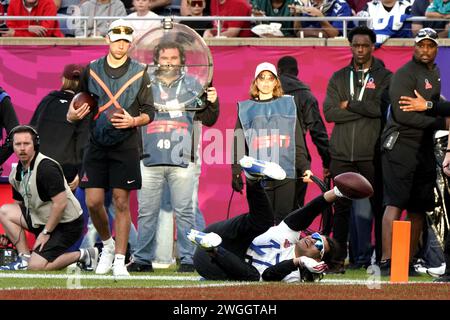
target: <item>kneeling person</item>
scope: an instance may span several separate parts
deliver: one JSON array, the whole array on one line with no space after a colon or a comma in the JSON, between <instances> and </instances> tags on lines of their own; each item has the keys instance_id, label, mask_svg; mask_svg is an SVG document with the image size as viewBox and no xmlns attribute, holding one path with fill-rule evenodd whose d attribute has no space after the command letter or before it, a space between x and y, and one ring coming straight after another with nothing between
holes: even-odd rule
<instances>
[{"instance_id":1,"label":"kneeling person","mask_svg":"<svg viewBox=\"0 0 450 320\"><path fill-rule=\"evenodd\" d=\"M9 179L13 189L13 197L16 203L3 205L0 209L0 221L8 237L16 247L19 253L19 259L9 265L0 267L0 270L57 270L79 261L85 264L85 267L94 269L97 262L98 254L97 248L92 248L66 253L66 251L80 239L83 229L83 220L81 206L71 191L63 175L62 169L56 161L39 153L39 137L37 132L32 126L16 126L8 136L7 142L19 159L17 167L12 170ZM37 236L31 255L27 242L24 229L28 230Z\"/></svg>"}]
</instances>

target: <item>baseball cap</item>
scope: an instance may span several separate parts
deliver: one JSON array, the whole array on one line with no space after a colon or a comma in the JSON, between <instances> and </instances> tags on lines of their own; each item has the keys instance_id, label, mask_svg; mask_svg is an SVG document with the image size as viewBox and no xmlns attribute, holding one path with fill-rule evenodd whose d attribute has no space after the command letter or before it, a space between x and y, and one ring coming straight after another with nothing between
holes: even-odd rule
<instances>
[{"instance_id":1,"label":"baseball cap","mask_svg":"<svg viewBox=\"0 0 450 320\"><path fill-rule=\"evenodd\" d=\"M434 29L430 28L426 27L428 28L424 28L420 29L416 35L415 39L415 43L418 43L423 40L428 39L436 43L437 46L438 44L438 35L436 31Z\"/></svg>"},{"instance_id":2,"label":"baseball cap","mask_svg":"<svg viewBox=\"0 0 450 320\"><path fill-rule=\"evenodd\" d=\"M84 68L81 65L77 64L69 64L65 66L63 72L63 77L69 80L79 80L79 79Z\"/></svg>"},{"instance_id":3,"label":"baseball cap","mask_svg":"<svg viewBox=\"0 0 450 320\"><path fill-rule=\"evenodd\" d=\"M112 43L113 42L120 40L125 40L129 42L133 42L133 35L134 29L131 23L130 22L123 19L119 19L112 22L109 27L108 34L109 37Z\"/></svg>"},{"instance_id":4,"label":"baseball cap","mask_svg":"<svg viewBox=\"0 0 450 320\"><path fill-rule=\"evenodd\" d=\"M261 72L264 71L268 71L272 72L277 78L277 72L276 68L273 64L266 62L264 62L260 64L256 67L255 75L254 78L256 79Z\"/></svg>"}]
</instances>

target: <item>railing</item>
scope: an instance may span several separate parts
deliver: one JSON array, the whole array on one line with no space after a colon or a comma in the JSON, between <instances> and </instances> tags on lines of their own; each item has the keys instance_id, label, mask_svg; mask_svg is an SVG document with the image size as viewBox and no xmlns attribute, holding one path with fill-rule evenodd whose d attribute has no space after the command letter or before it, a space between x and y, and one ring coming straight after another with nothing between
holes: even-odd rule
<instances>
[{"instance_id":1,"label":"railing","mask_svg":"<svg viewBox=\"0 0 450 320\"><path fill-rule=\"evenodd\" d=\"M348 22L365 22L370 25L373 19L369 17L360 17L356 16L346 17L302 17L298 16L284 17L269 17L229 16L203 16L199 17L187 16L171 16L174 22L182 21L238 21L261 22L273 22L296 21L328 21L330 22L339 21L343 23L342 37L347 38ZM1 16L2 20L10 21L19 20L51 20L66 21L71 30L82 28L84 32L82 37L87 37L88 33L88 22L93 22L93 34L96 34L98 21L112 21L120 18L126 20L151 20L162 21L168 17L163 16L152 18L133 17L133 18L128 17L106 16L108 17L70 16L25 16ZM418 21L422 22L427 21L450 21L450 19L427 18L423 16L418 17L412 17L406 20L409 21ZM220 37L221 31L219 26L219 28L216 35ZM216 25L220 26L220 22Z\"/></svg>"}]
</instances>

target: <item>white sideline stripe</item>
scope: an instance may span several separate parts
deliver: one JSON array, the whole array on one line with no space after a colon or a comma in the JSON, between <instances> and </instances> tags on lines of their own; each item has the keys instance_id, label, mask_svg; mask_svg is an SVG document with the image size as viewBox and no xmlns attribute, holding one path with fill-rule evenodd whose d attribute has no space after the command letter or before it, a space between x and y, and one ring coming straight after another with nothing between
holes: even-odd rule
<instances>
[{"instance_id":1,"label":"white sideline stripe","mask_svg":"<svg viewBox=\"0 0 450 320\"><path fill-rule=\"evenodd\" d=\"M188 285L169 285L146 287L133 286L121 287L116 288L118 289L158 289L165 288L163 289L178 288L190 288L194 287L197 288L220 287L232 287L248 285L257 285L261 283L255 282L240 282L238 283L234 283L216 284L218 283L210 284L202 284L190 286ZM101 289L105 288L116 289L110 286L87 286L73 287L69 288L66 286L63 287L59 286L50 286L48 287L14 287L0 288L0 291L5 290L3 291L20 290L44 290L49 289L80 290L85 289L83 290Z\"/></svg>"},{"instance_id":2,"label":"white sideline stripe","mask_svg":"<svg viewBox=\"0 0 450 320\"><path fill-rule=\"evenodd\" d=\"M83 279L102 280L100 279L109 280L172 280L195 281L199 281L201 277L197 276L150 276L152 275L144 276L134 276L116 277L112 275L96 275L74 274L48 274L12 273L0 273L0 278L7 278L30 279Z\"/></svg>"},{"instance_id":3,"label":"white sideline stripe","mask_svg":"<svg viewBox=\"0 0 450 320\"><path fill-rule=\"evenodd\" d=\"M182 281L198 281L202 284L197 286L221 286L266 284L266 282L242 282L236 283L232 282L217 284L206 284L205 282L201 281L199 276L159 276L151 275L141 276L117 277L110 275L97 275L75 274L43 274L21 273L0 273L0 278L11 279L68 279L103 280L151 280ZM360 279L323 279L319 282L305 284L320 284L349 285L363 285L386 284L390 284L390 282L386 280L372 281ZM433 283L431 280L429 281L413 281L403 284L420 284ZM160 286L153 286L150 288L164 288ZM176 286L163 286L166 287L178 287ZM187 287L189 286L180 286L180 288ZM1 287L0 290L4 290Z\"/></svg>"}]
</instances>

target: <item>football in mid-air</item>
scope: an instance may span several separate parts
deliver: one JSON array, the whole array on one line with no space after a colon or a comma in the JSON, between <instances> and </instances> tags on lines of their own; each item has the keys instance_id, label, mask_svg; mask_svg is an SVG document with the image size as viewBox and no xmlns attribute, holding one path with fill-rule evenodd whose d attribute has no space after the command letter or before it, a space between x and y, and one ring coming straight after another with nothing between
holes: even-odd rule
<instances>
[{"instance_id":1,"label":"football in mid-air","mask_svg":"<svg viewBox=\"0 0 450 320\"><path fill-rule=\"evenodd\" d=\"M334 179L334 184L344 196L353 199L361 199L371 197L373 194L373 188L369 181L365 177L358 173L352 172L346 172L336 176Z\"/></svg>"},{"instance_id":2,"label":"football in mid-air","mask_svg":"<svg viewBox=\"0 0 450 320\"><path fill-rule=\"evenodd\" d=\"M79 109L84 103L87 103L90 107L91 110L97 106L97 103L94 97L90 94L86 92L78 92L73 98L73 106L75 110Z\"/></svg>"}]
</instances>

